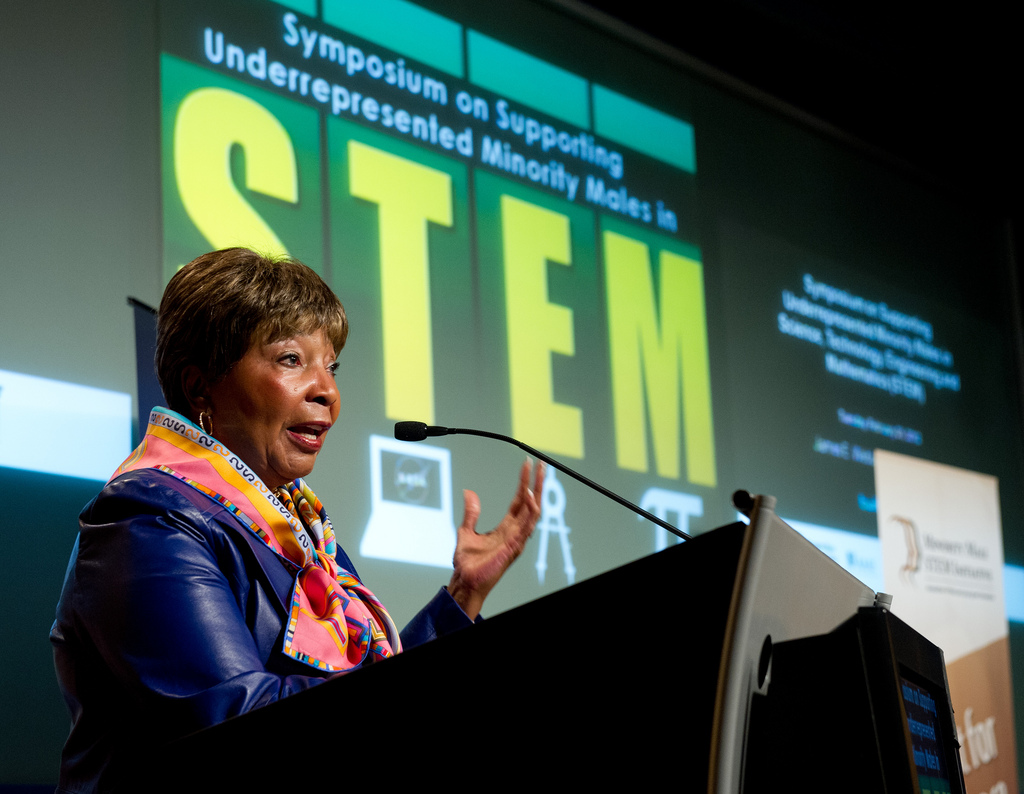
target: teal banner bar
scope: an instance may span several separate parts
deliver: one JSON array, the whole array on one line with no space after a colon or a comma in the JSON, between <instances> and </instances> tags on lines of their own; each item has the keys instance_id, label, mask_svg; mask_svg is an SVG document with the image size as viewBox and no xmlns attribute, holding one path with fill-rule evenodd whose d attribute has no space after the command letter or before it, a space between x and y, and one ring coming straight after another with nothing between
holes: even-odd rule
<instances>
[{"instance_id":1,"label":"teal banner bar","mask_svg":"<svg viewBox=\"0 0 1024 794\"><path fill-rule=\"evenodd\" d=\"M585 129L590 126L587 92L587 81L576 75L470 29L467 36L468 46L470 81L503 96Z\"/></svg>"},{"instance_id":2,"label":"teal banner bar","mask_svg":"<svg viewBox=\"0 0 1024 794\"><path fill-rule=\"evenodd\" d=\"M274 0L276 3L308 16L315 17L317 13L317 4L316 0Z\"/></svg>"},{"instance_id":3,"label":"teal banner bar","mask_svg":"<svg viewBox=\"0 0 1024 794\"><path fill-rule=\"evenodd\" d=\"M452 75L461 78L465 76L462 40L462 26L446 18L404 0L323 0L323 20L330 24Z\"/></svg>"},{"instance_id":4,"label":"teal banner bar","mask_svg":"<svg viewBox=\"0 0 1024 794\"><path fill-rule=\"evenodd\" d=\"M693 125L598 85L593 84L594 129L595 133L691 173L696 173L696 157Z\"/></svg>"}]
</instances>

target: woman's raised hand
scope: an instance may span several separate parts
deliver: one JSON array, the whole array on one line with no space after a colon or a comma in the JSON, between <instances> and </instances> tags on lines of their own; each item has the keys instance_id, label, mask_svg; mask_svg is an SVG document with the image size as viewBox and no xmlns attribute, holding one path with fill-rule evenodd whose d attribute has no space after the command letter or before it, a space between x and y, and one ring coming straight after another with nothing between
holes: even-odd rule
<instances>
[{"instance_id":1,"label":"woman's raised hand","mask_svg":"<svg viewBox=\"0 0 1024 794\"><path fill-rule=\"evenodd\" d=\"M541 513L541 496L545 473L544 463L538 463L533 473L534 485L530 489L531 463L528 459L522 466L517 490L507 512L497 527L488 534L477 534L475 527L480 514L480 502L476 492L464 490L465 509L463 522L459 528L454 560L454 572L449 585L449 592L470 618L475 620L487 595L508 568L521 553Z\"/></svg>"}]
</instances>

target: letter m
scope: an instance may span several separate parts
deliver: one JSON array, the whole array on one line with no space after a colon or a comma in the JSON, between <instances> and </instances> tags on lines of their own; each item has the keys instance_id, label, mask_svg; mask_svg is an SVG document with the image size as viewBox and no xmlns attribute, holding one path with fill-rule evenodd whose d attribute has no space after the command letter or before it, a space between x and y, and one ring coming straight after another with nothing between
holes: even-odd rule
<instances>
[{"instance_id":1,"label":"letter m","mask_svg":"<svg viewBox=\"0 0 1024 794\"><path fill-rule=\"evenodd\" d=\"M498 139L491 140L488 135L484 135L482 141L481 158L483 162L495 167L503 168L503 152L501 143Z\"/></svg>"},{"instance_id":2,"label":"letter m","mask_svg":"<svg viewBox=\"0 0 1024 794\"><path fill-rule=\"evenodd\" d=\"M610 356L617 464L621 468L637 471L648 471L647 424L648 418L658 476L675 479L680 477L680 416L685 442L686 471L688 482L709 486L716 485L716 472L702 266L699 261L667 250L660 250L657 307L648 246L640 241L605 230L604 241Z\"/></svg>"},{"instance_id":3,"label":"letter m","mask_svg":"<svg viewBox=\"0 0 1024 794\"><path fill-rule=\"evenodd\" d=\"M443 105L447 105L447 89L445 84L432 78L425 77L423 84L423 96L436 103Z\"/></svg>"},{"instance_id":4,"label":"letter m","mask_svg":"<svg viewBox=\"0 0 1024 794\"><path fill-rule=\"evenodd\" d=\"M588 202L603 204L606 192L603 179L596 179L589 174L586 180L585 193L585 197Z\"/></svg>"},{"instance_id":5,"label":"letter m","mask_svg":"<svg viewBox=\"0 0 1024 794\"><path fill-rule=\"evenodd\" d=\"M320 33L320 57L340 64L344 63L344 46L342 42Z\"/></svg>"}]
</instances>

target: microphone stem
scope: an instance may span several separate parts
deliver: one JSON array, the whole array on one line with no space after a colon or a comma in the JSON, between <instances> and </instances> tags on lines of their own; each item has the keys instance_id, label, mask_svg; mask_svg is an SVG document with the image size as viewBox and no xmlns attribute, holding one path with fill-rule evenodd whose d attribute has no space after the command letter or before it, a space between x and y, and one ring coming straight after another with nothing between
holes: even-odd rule
<instances>
[{"instance_id":1,"label":"microphone stem","mask_svg":"<svg viewBox=\"0 0 1024 794\"><path fill-rule=\"evenodd\" d=\"M471 435L490 438L513 444L531 455L593 489L623 506L642 516L656 525L685 540L690 540L691 536L595 482L571 469L545 454L526 444L511 437L492 432L472 429L448 427L446 434L458 434Z\"/></svg>"}]
</instances>

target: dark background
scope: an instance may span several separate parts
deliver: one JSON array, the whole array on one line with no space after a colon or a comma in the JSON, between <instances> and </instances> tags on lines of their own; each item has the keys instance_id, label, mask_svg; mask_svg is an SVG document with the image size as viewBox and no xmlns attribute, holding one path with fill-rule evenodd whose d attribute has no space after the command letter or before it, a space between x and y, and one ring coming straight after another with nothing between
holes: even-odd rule
<instances>
[{"instance_id":1,"label":"dark background","mask_svg":"<svg viewBox=\"0 0 1024 794\"><path fill-rule=\"evenodd\" d=\"M1020 28L1010 5L987 2L941 6L917 2L872 0L819 3L799 0L724 0L675 6L617 0L584 0L595 18L632 28L650 48L703 62L705 67L737 82L736 90L761 92L769 102L786 104L811 126L824 127L869 150L884 161L900 164L922 182L959 193L979 209L1006 217L1009 246L1016 263L1020 261L1020 232L1024 218L1021 100L1023 84L1020 53ZM1022 295L1020 279L1016 277L1018 304Z\"/></svg>"},{"instance_id":2,"label":"dark background","mask_svg":"<svg viewBox=\"0 0 1024 794\"><path fill-rule=\"evenodd\" d=\"M935 179L976 195L978 202L1000 207L1020 221L1022 172L1020 102L1022 84L1019 52L1020 29L1009 6L986 3L951 6L944 11L934 4L907 2L802 2L798 0L738 0L656 7L653 3L612 0L586 0L596 18L608 18L636 29L652 48L667 45L814 118L879 150L879 155L900 158Z\"/></svg>"}]
</instances>

